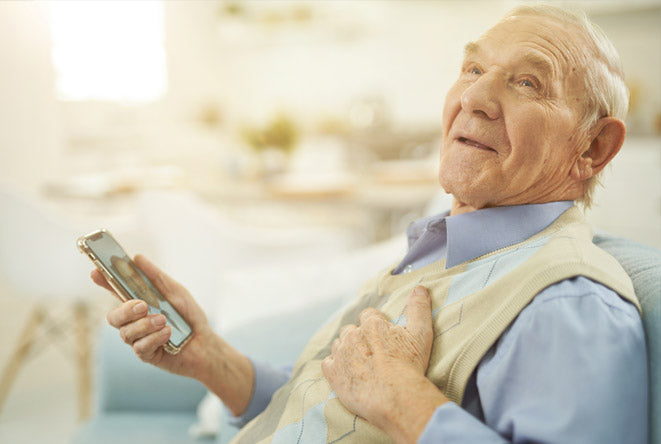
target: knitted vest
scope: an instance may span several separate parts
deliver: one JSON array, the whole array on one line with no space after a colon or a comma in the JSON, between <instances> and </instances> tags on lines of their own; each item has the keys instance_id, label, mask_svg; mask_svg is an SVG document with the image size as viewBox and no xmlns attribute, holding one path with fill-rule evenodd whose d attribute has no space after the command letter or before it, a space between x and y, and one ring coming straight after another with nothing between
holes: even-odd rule
<instances>
[{"instance_id":1,"label":"knitted vest","mask_svg":"<svg viewBox=\"0 0 661 444\"><path fill-rule=\"evenodd\" d=\"M406 305L409 293L417 285L425 285L431 295L434 339L427 376L449 399L460 405L467 381L485 354L526 305L543 289L559 281L581 275L603 284L640 308L628 276L614 258L592 244L592 231L577 208L573 207L561 215L551 226L523 242L495 251L445 270L445 260L433 263L407 274L393 275L389 269L365 284L354 302L335 319L320 329L312 338L297 361L290 380L276 392L267 408L241 430L233 442L249 444L260 443L370 443L392 442L385 433L345 409L330 387L321 370L321 361L328 355L341 327L349 323L358 324L358 314L367 307L374 307L382 311L394 324L406 325Z\"/></svg>"}]
</instances>

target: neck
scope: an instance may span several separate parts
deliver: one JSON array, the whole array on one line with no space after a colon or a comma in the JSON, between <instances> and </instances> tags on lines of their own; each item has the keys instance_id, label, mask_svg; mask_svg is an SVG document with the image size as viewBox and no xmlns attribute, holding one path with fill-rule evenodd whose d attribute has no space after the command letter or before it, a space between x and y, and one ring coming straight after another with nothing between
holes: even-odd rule
<instances>
[{"instance_id":1,"label":"neck","mask_svg":"<svg viewBox=\"0 0 661 444\"><path fill-rule=\"evenodd\" d=\"M450 213L451 216L467 213L479 209L464 203L460 201L454 196Z\"/></svg>"}]
</instances>

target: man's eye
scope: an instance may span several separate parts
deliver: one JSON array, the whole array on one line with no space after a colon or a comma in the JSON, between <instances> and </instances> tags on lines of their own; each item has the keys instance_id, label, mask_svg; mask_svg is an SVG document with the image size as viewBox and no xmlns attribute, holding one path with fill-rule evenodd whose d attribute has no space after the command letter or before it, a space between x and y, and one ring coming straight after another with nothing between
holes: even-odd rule
<instances>
[{"instance_id":1,"label":"man's eye","mask_svg":"<svg viewBox=\"0 0 661 444\"><path fill-rule=\"evenodd\" d=\"M482 74L482 70L476 67L474 67L469 70L469 73L476 75L480 75Z\"/></svg>"},{"instance_id":2,"label":"man's eye","mask_svg":"<svg viewBox=\"0 0 661 444\"><path fill-rule=\"evenodd\" d=\"M532 81L525 79L524 79L519 82L519 84L522 86L531 88L535 88L536 86Z\"/></svg>"}]
</instances>

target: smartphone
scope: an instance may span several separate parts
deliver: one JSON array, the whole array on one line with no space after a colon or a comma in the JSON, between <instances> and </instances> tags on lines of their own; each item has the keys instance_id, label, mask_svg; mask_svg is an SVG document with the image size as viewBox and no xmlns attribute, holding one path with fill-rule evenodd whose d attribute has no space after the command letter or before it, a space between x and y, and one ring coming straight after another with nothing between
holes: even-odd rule
<instances>
[{"instance_id":1,"label":"smartphone","mask_svg":"<svg viewBox=\"0 0 661 444\"><path fill-rule=\"evenodd\" d=\"M80 251L88 256L93 263L101 272L122 301L127 301L131 299L140 299L148 303L149 313L158 314L163 314L172 332L169 341L163 346L166 352L176 355L193 335L192 329L150 280L149 280L107 230L101 229L79 238L77 244Z\"/></svg>"}]
</instances>

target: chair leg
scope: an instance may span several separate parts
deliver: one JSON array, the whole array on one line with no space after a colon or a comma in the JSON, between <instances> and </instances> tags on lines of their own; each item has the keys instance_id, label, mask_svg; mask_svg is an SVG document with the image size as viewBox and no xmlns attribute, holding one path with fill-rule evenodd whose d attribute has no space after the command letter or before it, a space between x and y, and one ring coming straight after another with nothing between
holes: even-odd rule
<instances>
[{"instance_id":1,"label":"chair leg","mask_svg":"<svg viewBox=\"0 0 661 444\"><path fill-rule=\"evenodd\" d=\"M76 326L76 353L78 369L78 397L79 419L82 420L89 418L91 411L91 360L92 356L90 343L89 312L89 307L84 303L77 303L74 308L74 315Z\"/></svg>"},{"instance_id":2,"label":"chair leg","mask_svg":"<svg viewBox=\"0 0 661 444\"><path fill-rule=\"evenodd\" d=\"M10 389L14 382L19 369L27 357L31 348L34 343L35 335L39 327L43 323L45 316L44 311L42 307L38 307L33 310L19 339L19 343L13 352L0 378L0 411L1 411Z\"/></svg>"}]
</instances>

